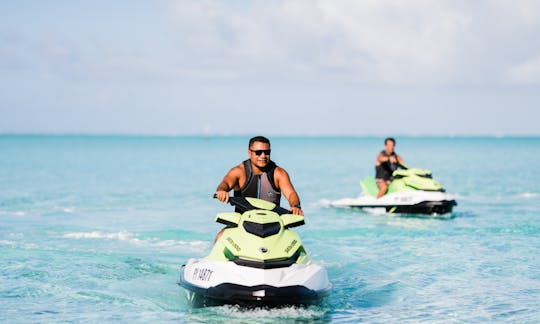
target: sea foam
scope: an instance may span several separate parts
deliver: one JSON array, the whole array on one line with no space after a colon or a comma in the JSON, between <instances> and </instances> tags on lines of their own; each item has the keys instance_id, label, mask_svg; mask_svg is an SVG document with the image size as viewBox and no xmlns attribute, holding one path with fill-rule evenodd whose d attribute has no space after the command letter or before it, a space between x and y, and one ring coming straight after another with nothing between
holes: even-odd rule
<instances>
[{"instance_id":1,"label":"sea foam","mask_svg":"<svg viewBox=\"0 0 540 324\"><path fill-rule=\"evenodd\" d=\"M176 240L161 240L157 238L153 238L143 239L137 238L135 234L125 231L106 233L98 231L94 231L90 232L79 232L67 233L63 235L64 238L75 239L115 240L128 242L128 243L141 246L160 247L181 248L192 247L201 248L209 246L211 242L203 241L194 240L196 241Z\"/></svg>"}]
</instances>

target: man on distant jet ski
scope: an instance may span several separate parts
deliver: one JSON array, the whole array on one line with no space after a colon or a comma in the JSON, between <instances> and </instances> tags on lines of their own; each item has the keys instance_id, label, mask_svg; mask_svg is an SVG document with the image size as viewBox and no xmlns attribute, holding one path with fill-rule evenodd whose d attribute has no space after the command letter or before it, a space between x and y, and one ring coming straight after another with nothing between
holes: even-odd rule
<instances>
[{"instance_id":1,"label":"man on distant jet ski","mask_svg":"<svg viewBox=\"0 0 540 324\"><path fill-rule=\"evenodd\" d=\"M376 176L375 176L377 185L379 189L377 196L377 199L381 197L386 193L388 186L392 180L392 173L399 167L406 168L405 164L401 156L397 155L394 151L395 143L395 139L390 137L385 139L385 150L383 150L378 154L377 159L375 164Z\"/></svg>"},{"instance_id":2,"label":"man on distant jet ski","mask_svg":"<svg viewBox=\"0 0 540 324\"><path fill-rule=\"evenodd\" d=\"M216 198L223 202L228 202L229 198L229 191L234 190L234 196L259 198L274 203L279 206L282 193L289 203L291 212L297 215L303 215L300 204L300 200L290 180L288 173L283 169L270 160L270 140L262 136L257 136L250 139L248 147L248 159L231 169L225 176L216 189Z\"/></svg>"}]
</instances>

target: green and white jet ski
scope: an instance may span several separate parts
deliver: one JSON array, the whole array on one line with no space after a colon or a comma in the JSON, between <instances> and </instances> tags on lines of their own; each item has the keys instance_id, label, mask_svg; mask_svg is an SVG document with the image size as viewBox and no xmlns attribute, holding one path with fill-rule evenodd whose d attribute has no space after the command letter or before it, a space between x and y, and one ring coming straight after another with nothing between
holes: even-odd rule
<instances>
[{"instance_id":1,"label":"green and white jet ski","mask_svg":"<svg viewBox=\"0 0 540 324\"><path fill-rule=\"evenodd\" d=\"M372 176L364 178L361 182L362 194L356 198L345 198L331 202L331 206L345 208L361 208L367 211L393 213L416 214L427 214L440 215L452 212L453 207L457 205L456 201L450 194L446 193L442 186L437 180L433 179L431 171L423 169L411 168L406 169L398 169L393 172L393 179L389 186L385 195L377 199L376 197L379 189L376 183L376 179Z\"/></svg>"},{"instance_id":2,"label":"green and white jet ski","mask_svg":"<svg viewBox=\"0 0 540 324\"><path fill-rule=\"evenodd\" d=\"M209 255L201 259L191 259L181 268L179 284L185 288L188 299L194 307L212 306L227 304L236 304L248 306L310 305L319 303L330 291L332 286L328 279L327 271L324 267L313 262L308 256L300 238L291 228L304 224L304 216L294 215L287 210L267 201L253 198L230 197L230 204L246 211L241 214L237 212L217 213L216 221L228 226L215 243Z\"/></svg>"}]
</instances>

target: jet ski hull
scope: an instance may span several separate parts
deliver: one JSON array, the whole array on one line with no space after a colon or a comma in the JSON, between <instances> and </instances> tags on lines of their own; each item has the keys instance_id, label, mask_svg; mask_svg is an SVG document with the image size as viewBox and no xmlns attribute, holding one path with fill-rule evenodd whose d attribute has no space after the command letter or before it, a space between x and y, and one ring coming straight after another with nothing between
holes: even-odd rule
<instances>
[{"instance_id":1,"label":"jet ski hull","mask_svg":"<svg viewBox=\"0 0 540 324\"><path fill-rule=\"evenodd\" d=\"M352 204L347 207L353 208L372 209L380 209L384 208L385 212L389 213L410 214L427 214L440 215L444 214L451 213L453 208L456 204L455 200L449 200L451 201L444 200L446 201L424 201L417 204L411 205L395 205L391 206L373 205L358 205Z\"/></svg>"},{"instance_id":2,"label":"jet ski hull","mask_svg":"<svg viewBox=\"0 0 540 324\"><path fill-rule=\"evenodd\" d=\"M299 305L310 305L317 304L329 293L331 286L324 268L315 264L295 264L289 267L272 269L261 269L237 265L232 262L212 261L191 259L181 270L179 285L185 288L188 299L193 307L214 306L228 304L235 304L252 307L262 306Z\"/></svg>"},{"instance_id":3,"label":"jet ski hull","mask_svg":"<svg viewBox=\"0 0 540 324\"><path fill-rule=\"evenodd\" d=\"M378 199L374 197L364 194L357 198L346 198L335 201L330 204L334 207L349 208L360 208L368 210L377 209L383 210L388 213L413 214L419 214L440 215L450 213L457 204L453 197L443 192L414 191L408 192L400 192L388 194Z\"/></svg>"}]
</instances>

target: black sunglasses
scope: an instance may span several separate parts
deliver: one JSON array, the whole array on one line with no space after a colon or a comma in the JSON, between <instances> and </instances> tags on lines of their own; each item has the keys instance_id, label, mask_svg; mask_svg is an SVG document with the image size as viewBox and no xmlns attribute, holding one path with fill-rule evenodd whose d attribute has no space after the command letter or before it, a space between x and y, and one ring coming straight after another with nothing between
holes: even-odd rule
<instances>
[{"instance_id":1,"label":"black sunglasses","mask_svg":"<svg viewBox=\"0 0 540 324\"><path fill-rule=\"evenodd\" d=\"M270 155L271 151L270 149L264 150L251 150L250 148L250 151L254 153L258 156L260 156L264 151L265 155Z\"/></svg>"}]
</instances>

